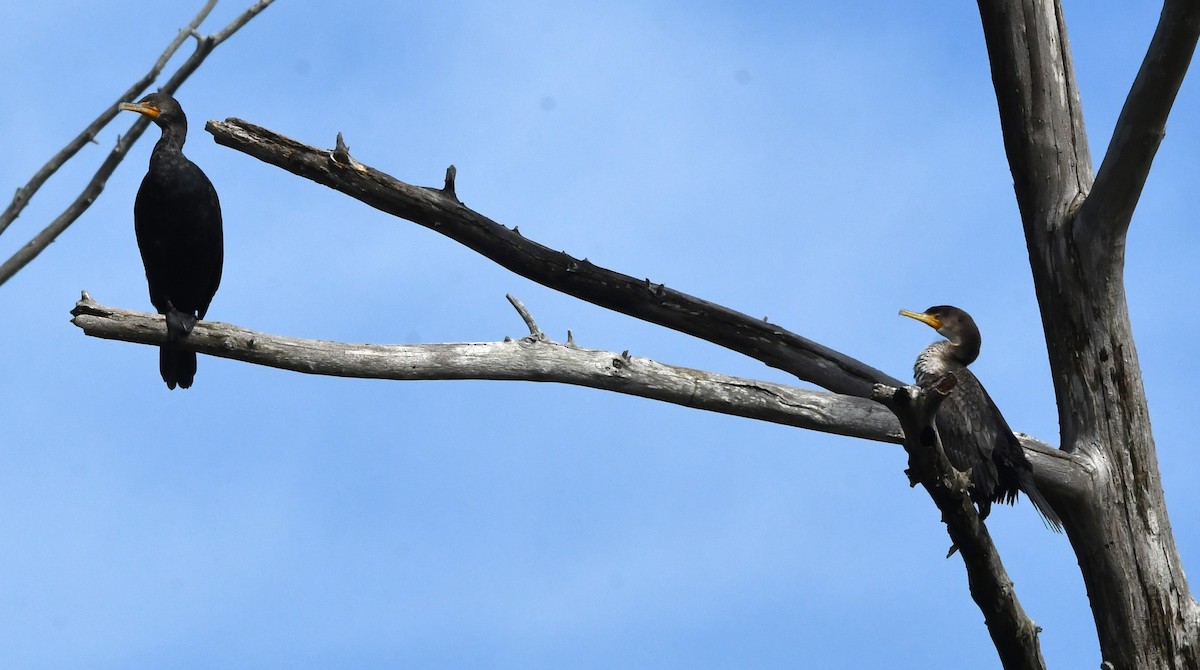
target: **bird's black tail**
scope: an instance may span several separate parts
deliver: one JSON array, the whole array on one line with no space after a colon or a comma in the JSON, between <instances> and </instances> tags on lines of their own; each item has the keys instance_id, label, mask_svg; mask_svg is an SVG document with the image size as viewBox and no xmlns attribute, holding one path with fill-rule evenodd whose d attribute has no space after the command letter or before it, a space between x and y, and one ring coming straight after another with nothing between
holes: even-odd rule
<instances>
[{"instance_id":1,"label":"bird's black tail","mask_svg":"<svg viewBox=\"0 0 1200 670\"><path fill-rule=\"evenodd\" d=\"M177 385L181 388L186 389L192 385L197 368L197 357L195 352L180 350L162 346L160 350L160 372L169 389L174 389Z\"/></svg>"},{"instance_id":2,"label":"bird's black tail","mask_svg":"<svg viewBox=\"0 0 1200 670\"><path fill-rule=\"evenodd\" d=\"M1020 487L1042 517L1045 524L1056 532L1062 532L1062 523L1060 518L1034 484L1031 476L1022 477L1021 487Z\"/></svg>"}]
</instances>

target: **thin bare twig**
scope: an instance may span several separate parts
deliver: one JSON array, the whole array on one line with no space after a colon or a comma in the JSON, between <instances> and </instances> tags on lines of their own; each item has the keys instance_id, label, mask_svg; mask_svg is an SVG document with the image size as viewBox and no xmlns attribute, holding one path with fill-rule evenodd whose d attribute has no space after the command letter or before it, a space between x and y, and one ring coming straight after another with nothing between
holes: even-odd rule
<instances>
[{"instance_id":1,"label":"thin bare twig","mask_svg":"<svg viewBox=\"0 0 1200 670\"><path fill-rule=\"evenodd\" d=\"M531 314L522 302L511 294L506 294L507 299L517 311L529 329L531 337L535 339L546 339L545 335L540 329L533 318Z\"/></svg>"},{"instance_id":2,"label":"thin bare twig","mask_svg":"<svg viewBox=\"0 0 1200 670\"><path fill-rule=\"evenodd\" d=\"M216 0L209 0L187 27L181 29L148 72L123 93L78 135L36 172L27 184L19 188L10 204L0 216L0 235L19 216L31 198L49 178L83 147L94 140L99 131L113 119L119 111L117 105L135 97L153 82L159 75L166 64L188 37L192 30L206 18L216 4Z\"/></svg>"},{"instance_id":3,"label":"thin bare twig","mask_svg":"<svg viewBox=\"0 0 1200 670\"><path fill-rule=\"evenodd\" d=\"M116 116L118 103L132 100L155 80L172 56L187 38L196 34L196 28L208 15L216 1L209 0L189 25L179 32L148 73L137 82L34 175L30 182L18 190L11 204L0 217L1 234L19 215L35 192L83 146L94 139L98 132ZM138 116L128 132L121 137L79 196L54 220L0 266L0 286L7 281L38 255L88 209L102 191L108 179L133 145L151 123L146 117ZM274 1L260 0L220 31L205 37L198 37L195 51L161 87L162 92L173 93L193 73L214 49Z\"/></svg>"}]
</instances>

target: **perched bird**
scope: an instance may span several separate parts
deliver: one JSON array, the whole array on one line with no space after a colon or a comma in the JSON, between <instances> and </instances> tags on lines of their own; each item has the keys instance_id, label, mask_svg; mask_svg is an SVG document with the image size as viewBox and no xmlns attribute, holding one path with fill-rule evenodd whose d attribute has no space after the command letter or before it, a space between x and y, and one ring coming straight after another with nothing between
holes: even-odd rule
<instances>
[{"instance_id":1,"label":"perched bird","mask_svg":"<svg viewBox=\"0 0 1200 670\"><path fill-rule=\"evenodd\" d=\"M925 323L947 339L931 344L919 354L913 367L917 384L929 383L948 373L956 375L957 383L938 410L936 421L946 455L956 469L971 473L971 497L978 507L981 519L987 517L993 502L1015 503L1019 492L1024 492L1050 527L1061 531L1061 520L1035 486L1032 476L1032 467L1021 445L992 399L967 366L976 360L980 352L981 338L978 328L968 313L954 306L933 306L921 314L901 309L900 314Z\"/></svg>"},{"instance_id":2,"label":"perched bird","mask_svg":"<svg viewBox=\"0 0 1200 670\"><path fill-rule=\"evenodd\" d=\"M161 137L153 149L148 170L141 184L134 205L135 232L146 274L151 302L158 312L165 315L169 342L178 342L191 332L197 320L203 319L220 282L223 263L223 236L221 211L217 193L207 176L182 153L188 125L183 110L174 98L164 93L152 93L136 103L121 103L118 108L148 116L161 130ZM160 372L169 389L192 386L197 366L196 353L177 349L168 343L160 348Z\"/></svg>"}]
</instances>

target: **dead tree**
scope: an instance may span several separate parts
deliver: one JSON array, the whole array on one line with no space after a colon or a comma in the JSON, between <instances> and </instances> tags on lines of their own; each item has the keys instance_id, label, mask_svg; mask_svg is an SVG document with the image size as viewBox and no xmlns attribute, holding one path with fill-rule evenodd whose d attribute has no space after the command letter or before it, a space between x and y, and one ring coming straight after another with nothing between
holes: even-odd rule
<instances>
[{"instance_id":1,"label":"dead tree","mask_svg":"<svg viewBox=\"0 0 1200 670\"><path fill-rule=\"evenodd\" d=\"M1097 174L1093 175L1062 10L1055 0L980 0L980 9L1005 144L1029 251L1057 399L1062 442L1058 450L1026 442L1039 486L1060 514L1087 586L1104 664L1113 668L1200 668L1200 612L1187 584L1167 514L1123 287L1124 246L1128 226L1200 32L1200 1L1168 0ZM394 348L289 340L216 323L201 323L186 344L200 352L309 373L388 378L519 379L584 384L727 413L879 440L898 441L904 425L915 478L929 489L969 567L972 587L1005 667L1043 667L1035 629L1025 620L997 556L987 548L986 529L965 501L961 480L918 455L935 444L924 430L930 413L921 394L895 390L901 383L876 369L779 327L644 279L623 275L541 245L463 205L457 197L453 167L440 187L414 187L355 160L339 136L333 148L321 150L235 118L206 126L216 141L449 237L522 276L581 299L706 340L754 358L834 392L804 394L776 385L675 368L613 352L594 352L548 342L524 310L532 335L521 342ZM161 317L102 307L85 296L74 309L75 321L87 334L150 344L166 341ZM867 399L873 396L898 412L899 424Z\"/></svg>"}]
</instances>

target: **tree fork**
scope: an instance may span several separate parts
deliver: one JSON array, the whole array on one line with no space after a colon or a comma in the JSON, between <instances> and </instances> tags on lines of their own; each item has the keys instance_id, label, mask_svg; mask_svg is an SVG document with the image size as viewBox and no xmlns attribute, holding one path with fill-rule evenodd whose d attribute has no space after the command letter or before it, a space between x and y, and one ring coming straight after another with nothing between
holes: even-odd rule
<instances>
[{"instance_id":1,"label":"tree fork","mask_svg":"<svg viewBox=\"0 0 1200 670\"><path fill-rule=\"evenodd\" d=\"M987 44L1005 144L1024 227L1058 403L1062 448L1083 459L1090 477L1087 494L1068 501L1060 511L1088 590L1104 663L1115 668L1200 668L1200 613L1189 589L1169 522L1123 285L1125 232L1161 136L1166 119L1200 34L1200 4L1192 0L1167 0L1144 64L1131 88L1098 177L1094 180L1061 5L1053 0L980 0L979 6Z\"/></svg>"}]
</instances>

